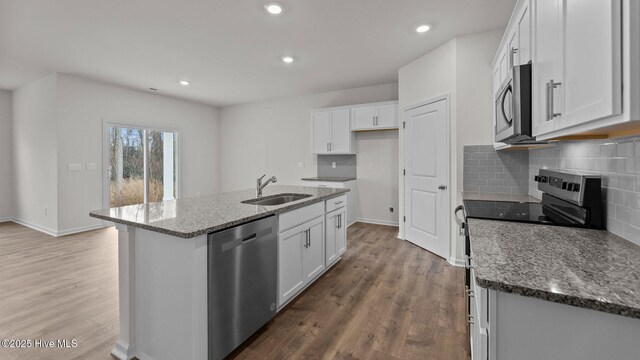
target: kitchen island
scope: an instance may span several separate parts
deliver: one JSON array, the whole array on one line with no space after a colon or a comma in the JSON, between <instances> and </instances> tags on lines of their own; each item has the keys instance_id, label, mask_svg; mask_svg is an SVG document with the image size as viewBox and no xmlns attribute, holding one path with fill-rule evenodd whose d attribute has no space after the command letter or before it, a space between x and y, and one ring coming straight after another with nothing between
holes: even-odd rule
<instances>
[{"instance_id":1,"label":"kitchen island","mask_svg":"<svg viewBox=\"0 0 640 360\"><path fill-rule=\"evenodd\" d=\"M255 205L242 202L256 198L255 189L93 211L90 216L115 223L118 230L120 335L111 354L120 359L138 358L142 360L181 359L208 359L210 338L208 316L208 271L209 267L208 248L209 234L218 232L272 216L278 216L278 251L286 245L287 259L278 255L278 272L287 275L284 282L278 278L278 309L282 307L337 261L346 247L346 233L342 225L347 189L320 188L296 186L272 186L265 188L263 200L281 194L305 194L304 198L277 205ZM286 262L299 249L311 247L312 232L304 223L314 225L314 235L322 239L322 246L314 248L315 263L312 273L303 273L299 281L290 275L299 270ZM305 245L295 243L302 233L306 234ZM344 249L336 245L341 239L345 242ZM286 272L279 271L284 265Z\"/></svg>"}]
</instances>

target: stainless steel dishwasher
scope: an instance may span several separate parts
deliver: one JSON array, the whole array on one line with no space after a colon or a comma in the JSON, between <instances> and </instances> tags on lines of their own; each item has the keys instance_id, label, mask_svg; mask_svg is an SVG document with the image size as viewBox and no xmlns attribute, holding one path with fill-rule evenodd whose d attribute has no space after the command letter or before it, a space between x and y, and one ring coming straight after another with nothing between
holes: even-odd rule
<instances>
[{"instance_id":1,"label":"stainless steel dishwasher","mask_svg":"<svg viewBox=\"0 0 640 360\"><path fill-rule=\"evenodd\" d=\"M271 216L230 229L208 235L208 320L209 342L209 360L221 359L226 356L275 316L277 295L277 216Z\"/></svg>"}]
</instances>

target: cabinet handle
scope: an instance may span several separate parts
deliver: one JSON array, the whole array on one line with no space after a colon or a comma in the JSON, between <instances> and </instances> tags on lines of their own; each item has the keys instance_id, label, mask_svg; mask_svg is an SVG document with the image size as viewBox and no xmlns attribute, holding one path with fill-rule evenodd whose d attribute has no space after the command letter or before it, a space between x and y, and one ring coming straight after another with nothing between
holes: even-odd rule
<instances>
[{"instance_id":1,"label":"cabinet handle","mask_svg":"<svg viewBox=\"0 0 640 360\"><path fill-rule=\"evenodd\" d=\"M329 142L329 151L332 151L332 144L333 143Z\"/></svg>"},{"instance_id":2,"label":"cabinet handle","mask_svg":"<svg viewBox=\"0 0 640 360\"><path fill-rule=\"evenodd\" d=\"M560 116L562 113L554 113L554 89L563 84L560 82L556 83L552 78L546 85L547 107L547 121L553 120L556 117Z\"/></svg>"},{"instance_id":3,"label":"cabinet handle","mask_svg":"<svg viewBox=\"0 0 640 360\"><path fill-rule=\"evenodd\" d=\"M334 202L335 205L338 205L344 202L342 201L337 201L339 202Z\"/></svg>"},{"instance_id":4,"label":"cabinet handle","mask_svg":"<svg viewBox=\"0 0 640 360\"><path fill-rule=\"evenodd\" d=\"M517 52L518 54L518 48L511 47L510 55L511 67L515 66L514 60L514 56Z\"/></svg>"},{"instance_id":5,"label":"cabinet handle","mask_svg":"<svg viewBox=\"0 0 640 360\"><path fill-rule=\"evenodd\" d=\"M326 146L327 151L329 151L329 141L328 143L327 141Z\"/></svg>"}]
</instances>

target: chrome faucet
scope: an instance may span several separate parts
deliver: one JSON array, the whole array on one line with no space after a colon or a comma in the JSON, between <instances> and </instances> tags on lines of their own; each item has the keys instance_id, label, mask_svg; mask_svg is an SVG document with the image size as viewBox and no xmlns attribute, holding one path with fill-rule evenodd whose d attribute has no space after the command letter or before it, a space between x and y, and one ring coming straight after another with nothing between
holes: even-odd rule
<instances>
[{"instance_id":1,"label":"chrome faucet","mask_svg":"<svg viewBox=\"0 0 640 360\"><path fill-rule=\"evenodd\" d=\"M267 182L262 183L262 179L267 175L265 174L263 175L257 179L257 189L256 187L257 193L257 197L262 197L262 189L268 185L270 183L276 183L278 179L274 176L273 176L266 181Z\"/></svg>"}]
</instances>

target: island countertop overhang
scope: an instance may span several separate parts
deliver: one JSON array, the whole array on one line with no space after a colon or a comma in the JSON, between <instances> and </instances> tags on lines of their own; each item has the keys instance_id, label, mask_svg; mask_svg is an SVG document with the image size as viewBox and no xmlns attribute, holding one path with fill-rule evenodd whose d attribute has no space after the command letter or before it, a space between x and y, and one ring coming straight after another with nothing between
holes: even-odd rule
<instances>
[{"instance_id":1,"label":"island countertop overhang","mask_svg":"<svg viewBox=\"0 0 640 360\"><path fill-rule=\"evenodd\" d=\"M264 188L264 197L285 193L296 193L312 195L303 199L279 205L270 206L250 205L241 202L256 197L255 189L243 190L212 195L206 195L159 202L91 211L89 215L95 218L177 237L187 239L237 226L248 222L294 210L315 203L340 196L348 192L347 188L325 188L283 185L277 185Z\"/></svg>"}]
</instances>

